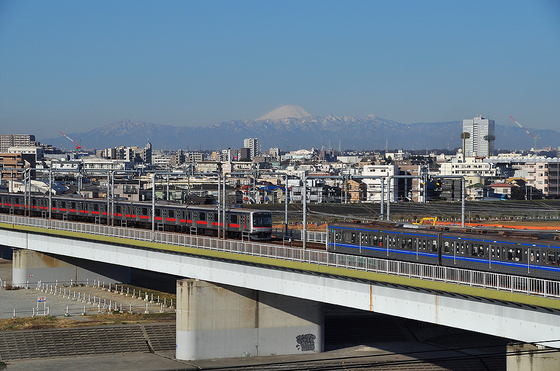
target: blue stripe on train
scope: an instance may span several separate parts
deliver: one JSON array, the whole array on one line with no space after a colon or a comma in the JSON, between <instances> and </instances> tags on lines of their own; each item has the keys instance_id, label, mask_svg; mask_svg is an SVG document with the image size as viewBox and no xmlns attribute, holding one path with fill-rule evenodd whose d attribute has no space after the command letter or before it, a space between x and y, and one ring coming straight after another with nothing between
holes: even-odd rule
<instances>
[{"instance_id":1,"label":"blue stripe on train","mask_svg":"<svg viewBox=\"0 0 560 371\"><path fill-rule=\"evenodd\" d=\"M488 265L490 263L485 259L480 259L469 257L446 255L442 255L442 259L452 260L452 259L480 264L484 264ZM415 255L434 258L437 260L437 254L431 253L402 250L392 249L388 249L389 253L408 255ZM527 264L503 261L499 260L492 260L490 264L506 266L523 269L527 269ZM535 269L556 272L560 272L560 267L551 266L531 265L529 269ZM361 250L366 250L377 251L386 253L388 248L381 247L361 246ZM344 247L359 250L360 246L348 244L335 244L329 243L329 247Z\"/></svg>"}]
</instances>

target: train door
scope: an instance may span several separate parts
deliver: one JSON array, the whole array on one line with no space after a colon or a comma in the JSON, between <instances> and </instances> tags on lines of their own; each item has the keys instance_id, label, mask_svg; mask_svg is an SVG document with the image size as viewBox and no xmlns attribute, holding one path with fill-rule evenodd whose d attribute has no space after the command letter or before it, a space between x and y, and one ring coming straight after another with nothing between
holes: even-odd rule
<instances>
[{"instance_id":1,"label":"train door","mask_svg":"<svg viewBox=\"0 0 560 371\"><path fill-rule=\"evenodd\" d=\"M442 233L438 233L437 240L437 253L438 257L437 259L438 263L436 264L441 265L442 265L442 252L443 238Z\"/></svg>"},{"instance_id":2,"label":"train door","mask_svg":"<svg viewBox=\"0 0 560 371\"><path fill-rule=\"evenodd\" d=\"M528 273L530 273L532 268L534 269L534 266L539 265L540 265L540 249L530 248L529 250L528 269Z\"/></svg>"},{"instance_id":3,"label":"train door","mask_svg":"<svg viewBox=\"0 0 560 371\"><path fill-rule=\"evenodd\" d=\"M386 255L388 258L389 254L389 250L390 238L392 238L388 235L383 235L383 242L386 248Z\"/></svg>"}]
</instances>

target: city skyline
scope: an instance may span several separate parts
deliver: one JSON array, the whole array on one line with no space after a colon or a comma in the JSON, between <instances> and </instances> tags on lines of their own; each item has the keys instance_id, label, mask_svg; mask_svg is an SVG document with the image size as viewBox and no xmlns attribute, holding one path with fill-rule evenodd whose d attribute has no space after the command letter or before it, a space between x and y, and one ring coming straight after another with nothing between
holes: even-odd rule
<instances>
[{"instance_id":1,"label":"city skyline","mask_svg":"<svg viewBox=\"0 0 560 371\"><path fill-rule=\"evenodd\" d=\"M125 119L175 126L208 126L230 120L257 118L285 104L296 104L316 116L366 116L370 114L403 123L460 121L480 113L501 125L516 125L508 116L513 116L528 128L557 129L559 125L560 77L557 67L560 56L560 5L556 2L543 0L531 2L482 2L405 1L396 3L372 1L340 2L260 2L252 1L229 3L213 1L198 3L172 1L161 4L149 2L26 2L3 1L0 7L0 66L2 86L0 93L0 132L32 132L39 138L55 137L59 131L67 133L83 132Z\"/></svg>"}]
</instances>

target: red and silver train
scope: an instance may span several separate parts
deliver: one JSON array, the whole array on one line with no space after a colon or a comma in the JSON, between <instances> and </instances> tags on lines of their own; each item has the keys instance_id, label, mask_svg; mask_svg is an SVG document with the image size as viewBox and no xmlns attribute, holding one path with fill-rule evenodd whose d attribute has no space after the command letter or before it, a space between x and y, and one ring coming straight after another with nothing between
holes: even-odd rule
<instances>
[{"instance_id":1,"label":"red and silver train","mask_svg":"<svg viewBox=\"0 0 560 371\"><path fill-rule=\"evenodd\" d=\"M247 236L253 240L271 240L272 220L271 211L237 208L228 208L225 212L225 223L222 219L224 211L220 211L220 221L218 217L218 209L213 206L192 206L164 203L156 204L154 221L160 230L190 233L196 228L196 234L217 235L219 222L221 231L225 229L228 237L238 237ZM136 202L118 200L108 204L107 200L69 197L52 196L51 214L52 218L105 224L109 221L114 225L125 225L129 227L146 228L151 228L152 222L152 203ZM0 213L4 213L24 215L27 209L30 216L47 217L49 212L49 200L48 195L33 195L26 201L26 197L22 194L0 193Z\"/></svg>"}]
</instances>

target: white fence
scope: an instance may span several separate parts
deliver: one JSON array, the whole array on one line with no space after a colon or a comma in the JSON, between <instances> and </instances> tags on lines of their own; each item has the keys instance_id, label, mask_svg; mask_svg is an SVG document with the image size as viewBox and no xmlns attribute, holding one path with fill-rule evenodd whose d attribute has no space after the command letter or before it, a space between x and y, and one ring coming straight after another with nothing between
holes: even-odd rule
<instances>
[{"instance_id":1,"label":"white fence","mask_svg":"<svg viewBox=\"0 0 560 371\"><path fill-rule=\"evenodd\" d=\"M560 298L560 282L550 280L493 273L415 263L356 256L341 254L318 250L306 250L273 244L260 243L238 240L221 240L209 237L167 232L152 232L147 230L54 220L50 220L9 215L0 215L0 223L14 224L77 232L136 240L149 241L165 244L220 251L328 266L406 277L512 292L545 297ZM317 232L310 233L317 233L318 240L325 237Z\"/></svg>"}]
</instances>

